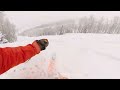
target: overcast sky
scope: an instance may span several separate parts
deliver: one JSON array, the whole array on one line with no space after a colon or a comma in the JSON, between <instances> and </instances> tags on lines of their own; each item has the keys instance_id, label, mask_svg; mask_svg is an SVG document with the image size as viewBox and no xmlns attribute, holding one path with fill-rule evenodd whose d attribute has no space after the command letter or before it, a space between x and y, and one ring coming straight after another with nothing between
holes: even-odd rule
<instances>
[{"instance_id":1,"label":"overcast sky","mask_svg":"<svg viewBox=\"0 0 120 90\"><path fill-rule=\"evenodd\" d=\"M42 24L50 22L53 22L66 19L73 18L77 18L82 16L86 16L93 15L97 17L99 17L103 16L108 18L112 18L114 16L120 16L120 11L5 11L6 16L10 19L9 20L15 24L19 30L23 30L26 29Z\"/></svg>"}]
</instances>

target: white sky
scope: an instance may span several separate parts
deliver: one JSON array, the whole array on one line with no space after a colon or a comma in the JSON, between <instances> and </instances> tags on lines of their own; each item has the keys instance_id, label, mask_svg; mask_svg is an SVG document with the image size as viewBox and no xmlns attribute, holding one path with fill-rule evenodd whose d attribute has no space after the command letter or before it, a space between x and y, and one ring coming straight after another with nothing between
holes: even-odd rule
<instances>
[{"instance_id":1,"label":"white sky","mask_svg":"<svg viewBox=\"0 0 120 90\"><path fill-rule=\"evenodd\" d=\"M93 15L97 17L99 17L103 16L108 18L112 18L114 16L120 16L120 11L5 11L6 15L9 19L12 22L16 25L19 30L23 30L26 29L42 24L50 22L58 21L60 20L72 18L77 18L82 16L86 16Z\"/></svg>"}]
</instances>

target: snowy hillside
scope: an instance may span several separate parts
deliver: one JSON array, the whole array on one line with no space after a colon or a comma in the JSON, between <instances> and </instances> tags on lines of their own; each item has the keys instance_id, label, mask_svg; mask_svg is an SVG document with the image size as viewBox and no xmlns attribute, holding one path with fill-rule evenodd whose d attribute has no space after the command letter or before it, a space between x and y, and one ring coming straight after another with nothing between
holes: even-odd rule
<instances>
[{"instance_id":1,"label":"snowy hillside","mask_svg":"<svg viewBox=\"0 0 120 90\"><path fill-rule=\"evenodd\" d=\"M56 22L49 23L47 24L43 24L29 29L22 31L24 32L19 33L19 35L24 36L28 36L32 37L44 35L57 35L55 34L59 35L61 32L62 34L64 30L64 34L66 32L70 32L68 33L72 32L72 29L76 30L74 29L76 28L74 24L77 24L78 20L70 19L67 20L64 20Z\"/></svg>"},{"instance_id":2,"label":"snowy hillside","mask_svg":"<svg viewBox=\"0 0 120 90\"><path fill-rule=\"evenodd\" d=\"M55 78L57 73L58 75L59 73L64 76L73 79L71 78L78 79L89 79L93 78L98 79L105 78L120 78L120 35L118 34L111 35L107 34L64 34L66 35L55 36L51 36L31 37L23 37L19 36L17 42L9 44L0 44L0 47L5 47L10 46L15 47L13 46L27 45L28 43L32 43L33 41L37 39L48 38L50 44L47 49L34 57L30 60L20 65L13 68L7 72L1 75L0 78L20 78L24 79L29 78L27 79L33 78L33 79Z\"/></svg>"}]
</instances>

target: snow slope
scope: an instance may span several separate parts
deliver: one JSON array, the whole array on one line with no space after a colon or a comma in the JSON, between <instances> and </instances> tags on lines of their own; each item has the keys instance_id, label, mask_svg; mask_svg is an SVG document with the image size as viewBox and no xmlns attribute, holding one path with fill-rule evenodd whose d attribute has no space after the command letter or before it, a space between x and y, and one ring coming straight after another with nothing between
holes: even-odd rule
<instances>
[{"instance_id":1,"label":"snow slope","mask_svg":"<svg viewBox=\"0 0 120 90\"><path fill-rule=\"evenodd\" d=\"M12 46L12 47L21 45L22 46L29 44L27 43L32 43L33 41L37 39L48 38L50 43L50 44L47 49L34 57L30 60L11 69L5 73L0 76L1 79L5 78L22 79L44 79L55 78L59 73L62 75L72 79L106 79L110 78L111 79L120 78L120 35L118 34L111 35L105 34L64 34L66 35L55 36L51 36L31 37L23 37L19 36L17 42L9 44L0 44L0 47Z\"/></svg>"}]
</instances>

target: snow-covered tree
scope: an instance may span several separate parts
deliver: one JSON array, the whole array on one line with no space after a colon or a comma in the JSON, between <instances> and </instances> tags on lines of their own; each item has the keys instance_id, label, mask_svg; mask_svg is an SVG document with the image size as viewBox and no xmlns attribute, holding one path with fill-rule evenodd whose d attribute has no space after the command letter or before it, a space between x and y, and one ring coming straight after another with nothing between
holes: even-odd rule
<instances>
[{"instance_id":1,"label":"snow-covered tree","mask_svg":"<svg viewBox=\"0 0 120 90\"><path fill-rule=\"evenodd\" d=\"M17 37L16 36L16 30L15 25L10 22L6 17L5 19L5 15L4 12L0 12L0 32L3 34L5 34L5 38L9 41L7 42L12 42L16 41Z\"/></svg>"},{"instance_id":2,"label":"snow-covered tree","mask_svg":"<svg viewBox=\"0 0 120 90\"><path fill-rule=\"evenodd\" d=\"M5 35L3 35L0 31L0 44L8 43L8 41L9 40L5 39Z\"/></svg>"}]
</instances>

